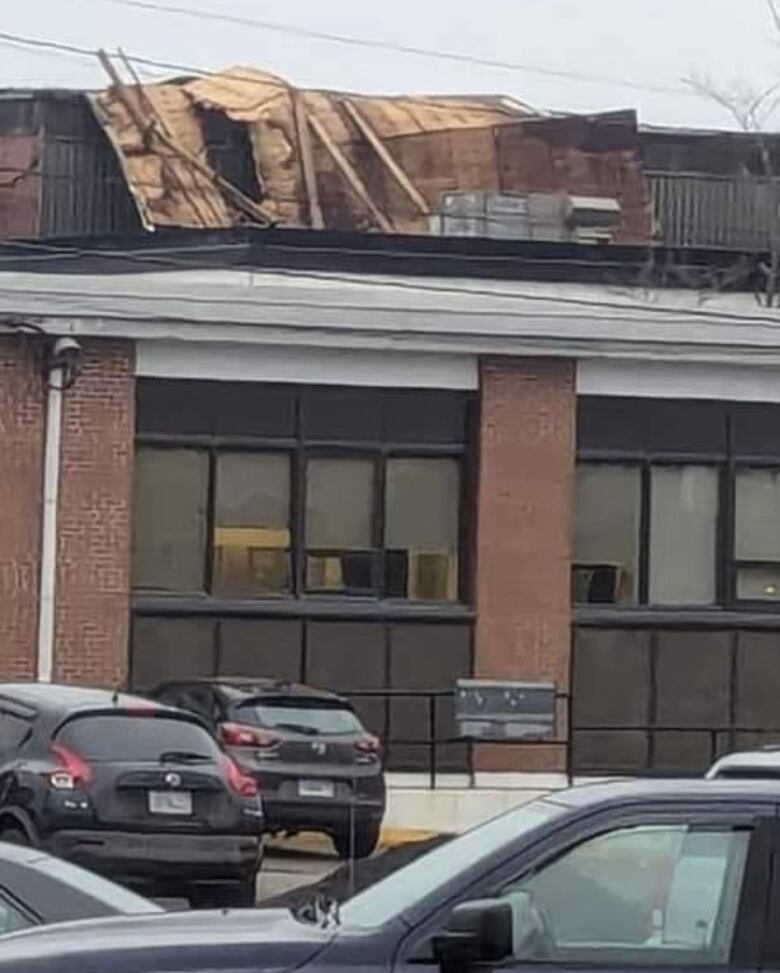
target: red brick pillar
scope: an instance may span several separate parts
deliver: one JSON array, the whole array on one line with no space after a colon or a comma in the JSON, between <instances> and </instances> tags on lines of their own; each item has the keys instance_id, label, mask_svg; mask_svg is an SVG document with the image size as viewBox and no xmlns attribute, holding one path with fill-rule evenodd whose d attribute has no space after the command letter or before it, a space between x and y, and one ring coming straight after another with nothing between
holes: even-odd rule
<instances>
[{"instance_id":1,"label":"red brick pillar","mask_svg":"<svg viewBox=\"0 0 780 973\"><path fill-rule=\"evenodd\" d=\"M38 344L35 338L0 337L0 680L30 679L35 675L42 496L42 452L44 419L42 381L34 350Z\"/></svg>"},{"instance_id":2,"label":"red brick pillar","mask_svg":"<svg viewBox=\"0 0 780 973\"><path fill-rule=\"evenodd\" d=\"M134 416L134 347L131 342L113 341L84 342L83 369L74 386L64 394L62 449L58 535L58 566L56 600L55 680L76 683L114 685L125 680L127 671L129 620L129 574Z\"/></svg>"},{"instance_id":3,"label":"red brick pillar","mask_svg":"<svg viewBox=\"0 0 780 973\"><path fill-rule=\"evenodd\" d=\"M575 365L572 361L541 359L485 360L481 366L481 421L477 551L477 612L475 671L476 677L554 681L560 691L568 691L570 647L570 574L576 410ZM557 746L484 745L476 748L475 765L481 771L559 770L565 767L565 747ZM558 725L562 737L569 732L562 717Z\"/></svg>"}]
</instances>

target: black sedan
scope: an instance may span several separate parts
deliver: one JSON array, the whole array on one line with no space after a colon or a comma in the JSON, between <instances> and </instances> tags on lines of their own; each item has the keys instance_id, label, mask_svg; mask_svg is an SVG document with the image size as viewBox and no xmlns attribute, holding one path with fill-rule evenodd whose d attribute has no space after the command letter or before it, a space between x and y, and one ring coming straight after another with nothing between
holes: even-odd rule
<instances>
[{"instance_id":1,"label":"black sedan","mask_svg":"<svg viewBox=\"0 0 780 973\"><path fill-rule=\"evenodd\" d=\"M6 936L0 948L0 973L239 973L339 973L413 973L423 967L447 973L500 970L521 973L563 973L582 968L594 973L661 973L692 968L737 973L780 968L780 900L777 877L780 872L780 781L696 781L614 784L577 788L519 807L428 853L348 901L339 911L323 903L292 913L279 910L238 910L89 921Z\"/></svg>"},{"instance_id":2,"label":"black sedan","mask_svg":"<svg viewBox=\"0 0 780 973\"><path fill-rule=\"evenodd\" d=\"M0 842L0 935L45 924L119 915L134 915L162 912L161 908L150 901L102 877L36 849Z\"/></svg>"}]
</instances>

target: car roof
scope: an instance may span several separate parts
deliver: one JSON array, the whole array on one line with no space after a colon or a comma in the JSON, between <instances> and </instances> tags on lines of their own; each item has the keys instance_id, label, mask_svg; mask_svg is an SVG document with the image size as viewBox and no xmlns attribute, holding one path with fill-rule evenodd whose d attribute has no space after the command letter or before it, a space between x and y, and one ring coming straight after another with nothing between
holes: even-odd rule
<instances>
[{"instance_id":1,"label":"car roof","mask_svg":"<svg viewBox=\"0 0 780 973\"><path fill-rule=\"evenodd\" d=\"M166 710L170 708L141 696L100 688L44 683L21 682L0 684L0 701L8 701L45 711L68 712L88 711L96 709L125 708L137 708Z\"/></svg>"},{"instance_id":2,"label":"car roof","mask_svg":"<svg viewBox=\"0 0 780 973\"><path fill-rule=\"evenodd\" d=\"M717 760L710 768L706 775L709 780L719 779L723 776L731 776L743 778L780 777L780 747L767 747L760 750L739 752L726 755Z\"/></svg>"},{"instance_id":3,"label":"car roof","mask_svg":"<svg viewBox=\"0 0 780 973\"><path fill-rule=\"evenodd\" d=\"M220 676L222 677L169 680L159 686L158 690L167 686L184 685L209 685L220 689L235 700L274 696L297 697L314 700L349 703L345 698L331 691L303 684L271 677Z\"/></svg>"},{"instance_id":4,"label":"car roof","mask_svg":"<svg viewBox=\"0 0 780 973\"><path fill-rule=\"evenodd\" d=\"M34 847L14 844L9 842L0 841L0 861L25 866L39 867L47 862L52 860L52 856Z\"/></svg>"},{"instance_id":5,"label":"car roof","mask_svg":"<svg viewBox=\"0 0 780 973\"><path fill-rule=\"evenodd\" d=\"M775 802L780 801L780 778L759 777L755 778L688 778L666 779L648 778L630 781L608 781L579 785L569 789L551 793L545 799L574 809L590 805L597 806L613 803L630 803L634 801L671 800L677 801L700 800L732 802L763 800Z\"/></svg>"}]
</instances>

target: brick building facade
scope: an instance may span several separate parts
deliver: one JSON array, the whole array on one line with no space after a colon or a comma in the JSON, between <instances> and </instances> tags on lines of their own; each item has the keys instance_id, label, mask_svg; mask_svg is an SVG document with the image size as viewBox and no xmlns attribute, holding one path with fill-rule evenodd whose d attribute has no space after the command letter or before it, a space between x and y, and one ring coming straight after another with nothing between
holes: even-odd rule
<instances>
[{"instance_id":1,"label":"brick building facade","mask_svg":"<svg viewBox=\"0 0 780 973\"><path fill-rule=\"evenodd\" d=\"M0 284L0 634L0 674L7 679L35 677L46 390L41 370L52 336L68 334L81 344L81 370L64 395L60 459L54 674L60 680L144 688L163 676L236 672L302 678L347 692L387 744L391 766L404 771L428 768L427 732L434 726L440 770L457 772L693 770L736 741L773 738L779 729L770 699L780 674L772 501L777 489L780 355L749 291L714 297L702 314L697 291L665 293L648 302L630 288L644 255L613 248L609 273L622 261L624 290L603 283L602 250L453 242L375 240L371 255L352 237L241 233L228 238L231 265L254 263L257 274L204 257L193 267L191 241L157 239L170 266L145 261L143 243L122 262L93 246L65 276L25 255ZM451 692L456 679L468 676L553 681L560 696L556 738L543 745L469 747L454 739ZM694 257L710 276L721 258L698 254ZM420 279L423 256L432 274Z\"/></svg>"}]
</instances>

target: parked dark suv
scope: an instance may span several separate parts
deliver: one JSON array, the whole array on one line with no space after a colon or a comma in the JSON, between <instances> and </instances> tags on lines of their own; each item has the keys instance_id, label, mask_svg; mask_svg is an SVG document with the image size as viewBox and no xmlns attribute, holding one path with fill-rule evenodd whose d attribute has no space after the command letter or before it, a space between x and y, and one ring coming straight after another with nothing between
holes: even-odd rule
<instances>
[{"instance_id":1,"label":"parked dark suv","mask_svg":"<svg viewBox=\"0 0 780 973\"><path fill-rule=\"evenodd\" d=\"M329 835L341 857L367 857L377 845L385 804L385 789L379 742L365 730L349 702L344 698L319 689L272 680L232 678L163 683L153 694L157 700L193 711L210 722L226 750L247 774L259 781L267 828L270 832L320 831Z\"/></svg>"},{"instance_id":2,"label":"parked dark suv","mask_svg":"<svg viewBox=\"0 0 780 973\"><path fill-rule=\"evenodd\" d=\"M188 897L193 905L254 905L256 872L259 866L262 812L257 785L221 749L198 717L144 699L101 690L41 684L0 684L0 839L45 848L55 854L153 894Z\"/></svg>"}]
</instances>

